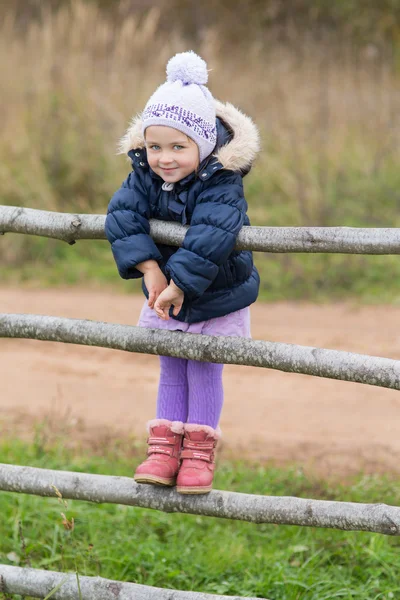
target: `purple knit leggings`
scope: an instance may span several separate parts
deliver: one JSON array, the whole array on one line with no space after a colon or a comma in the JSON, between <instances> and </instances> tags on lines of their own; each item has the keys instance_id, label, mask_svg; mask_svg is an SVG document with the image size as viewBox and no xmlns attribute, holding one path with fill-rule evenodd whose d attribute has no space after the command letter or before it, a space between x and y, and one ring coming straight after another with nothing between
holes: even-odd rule
<instances>
[{"instance_id":1,"label":"purple knit leggings","mask_svg":"<svg viewBox=\"0 0 400 600\"><path fill-rule=\"evenodd\" d=\"M179 358L160 356L161 371L157 401L157 418L194 424L207 425L215 429L218 425L223 403L223 395L222 376L223 364L218 364L188 360Z\"/></svg>"}]
</instances>

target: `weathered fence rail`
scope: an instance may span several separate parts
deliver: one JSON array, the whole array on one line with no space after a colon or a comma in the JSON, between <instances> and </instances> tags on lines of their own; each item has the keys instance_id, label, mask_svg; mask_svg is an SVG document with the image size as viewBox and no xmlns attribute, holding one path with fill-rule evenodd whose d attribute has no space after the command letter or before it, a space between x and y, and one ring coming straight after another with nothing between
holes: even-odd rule
<instances>
[{"instance_id":1,"label":"weathered fence rail","mask_svg":"<svg viewBox=\"0 0 400 600\"><path fill-rule=\"evenodd\" d=\"M263 252L282 253L290 252L319 253L372 254L378 255L387 254L400 254L400 228L311 227L243 227L238 236L236 248ZM75 214L60 213L19 207L0 205L0 234L11 233L28 234L58 239L71 244L78 240L89 239L105 239L104 227L105 215ZM156 242L181 246L188 227L176 223L150 220L150 232Z\"/></svg>"},{"instance_id":2,"label":"weathered fence rail","mask_svg":"<svg viewBox=\"0 0 400 600\"><path fill-rule=\"evenodd\" d=\"M141 353L170 356L216 363L234 364L270 368L288 372L305 374L396 389L400 389L400 361L390 359L334 350L281 343L222 336L218 337L148 329L139 327L83 320L36 315L14 314L0 314L0 337L13 338L23 338L103 347Z\"/></svg>"},{"instance_id":3,"label":"weathered fence rail","mask_svg":"<svg viewBox=\"0 0 400 600\"><path fill-rule=\"evenodd\" d=\"M400 535L400 508L383 504L370 504L306 499L294 497L275 497L214 490L210 494L193 497L178 494L173 488L167 489L137 484L132 478L50 470L30 467L0 464L0 490L50 497L56 497L54 487L60 492L63 498L99 503L112 503L153 509L169 513L175 512L245 521L259 524L266 523L375 532L395 536Z\"/></svg>"},{"instance_id":4,"label":"weathered fence rail","mask_svg":"<svg viewBox=\"0 0 400 600\"><path fill-rule=\"evenodd\" d=\"M56 600L106 600L245 600L241 596L225 596L186 591L180 591L153 587L137 584L120 582L97 577L76 576L76 574L68 574L37 569L10 566L0 564L0 587L2 576L3 580L4 592L9 593L33 596L37 598L44 598L59 585L59 591L50 596ZM246 600L261 600L254 598L246 598Z\"/></svg>"}]
</instances>

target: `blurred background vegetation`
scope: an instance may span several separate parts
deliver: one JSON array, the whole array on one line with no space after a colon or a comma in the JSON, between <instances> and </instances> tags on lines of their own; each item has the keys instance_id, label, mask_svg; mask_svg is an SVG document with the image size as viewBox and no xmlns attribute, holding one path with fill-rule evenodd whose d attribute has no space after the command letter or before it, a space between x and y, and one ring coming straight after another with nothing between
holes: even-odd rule
<instances>
[{"instance_id":1,"label":"blurred background vegetation","mask_svg":"<svg viewBox=\"0 0 400 600\"><path fill-rule=\"evenodd\" d=\"M155 87L164 81L166 61L176 52L192 49L204 56L211 70L209 85L215 97L234 103L254 118L262 134L263 152L245 182L250 217L253 225L400 227L399 113L400 97L400 0L312 0L253 0L241 1L127 0L108 2L101 0L11 0L0 5L0 203L66 212L105 213L109 199L129 172L130 164L116 154L116 146L132 115L141 110ZM370 302L400 302L400 260L397 256L379 257L332 255L259 255L255 258L262 274L262 297L267 300L304 298L317 300L353 297ZM120 290L138 289L134 284L120 281L107 242L80 242L72 247L52 240L7 234L0 242L2 282L49 284L107 285Z\"/></svg>"}]
</instances>

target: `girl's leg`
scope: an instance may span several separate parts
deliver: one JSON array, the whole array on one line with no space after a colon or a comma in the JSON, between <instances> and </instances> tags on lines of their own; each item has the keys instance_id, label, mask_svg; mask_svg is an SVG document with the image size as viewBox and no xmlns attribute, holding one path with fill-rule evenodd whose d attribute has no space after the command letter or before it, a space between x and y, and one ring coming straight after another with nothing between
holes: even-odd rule
<instances>
[{"instance_id":1,"label":"girl's leg","mask_svg":"<svg viewBox=\"0 0 400 600\"><path fill-rule=\"evenodd\" d=\"M157 404L157 418L148 423L149 436L148 441L148 458L137 467L134 477L138 483L146 483L171 486L175 484L177 474L179 469L182 440L188 408L187 360L160 356L161 370Z\"/></svg>"},{"instance_id":2,"label":"girl's leg","mask_svg":"<svg viewBox=\"0 0 400 600\"><path fill-rule=\"evenodd\" d=\"M187 370L188 360L172 357L160 356L160 377L157 401L157 419L165 419L171 421L175 421L186 422L188 413L188 391Z\"/></svg>"},{"instance_id":3,"label":"girl's leg","mask_svg":"<svg viewBox=\"0 0 400 600\"><path fill-rule=\"evenodd\" d=\"M215 448L220 435L218 424L223 403L223 396L222 375L223 365L189 360L187 368L189 391L189 409L187 422L184 426L184 433L183 448L181 454L181 464L176 482L178 493L187 494L202 494L210 492L212 488L215 465L214 460Z\"/></svg>"},{"instance_id":4,"label":"girl's leg","mask_svg":"<svg viewBox=\"0 0 400 600\"><path fill-rule=\"evenodd\" d=\"M223 364L218 364L188 360L187 369L187 377L189 389L189 405L188 409L187 423L193 424L206 425L215 429L218 425L223 404L224 397L223 392L222 378Z\"/></svg>"}]
</instances>

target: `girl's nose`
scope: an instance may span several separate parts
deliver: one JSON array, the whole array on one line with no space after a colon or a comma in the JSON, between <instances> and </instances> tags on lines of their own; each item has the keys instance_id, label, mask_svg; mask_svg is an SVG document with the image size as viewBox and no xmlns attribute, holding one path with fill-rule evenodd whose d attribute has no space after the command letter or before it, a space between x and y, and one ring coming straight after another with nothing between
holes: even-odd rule
<instances>
[{"instance_id":1,"label":"girl's nose","mask_svg":"<svg viewBox=\"0 0 400 600\"><path fill-rule=\"evenodd\" d=\"M163 154L159 159L159 164L164 166L172 163L173 161L173 157L167 154Z\"/></svg>"}]
</instances>

